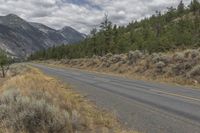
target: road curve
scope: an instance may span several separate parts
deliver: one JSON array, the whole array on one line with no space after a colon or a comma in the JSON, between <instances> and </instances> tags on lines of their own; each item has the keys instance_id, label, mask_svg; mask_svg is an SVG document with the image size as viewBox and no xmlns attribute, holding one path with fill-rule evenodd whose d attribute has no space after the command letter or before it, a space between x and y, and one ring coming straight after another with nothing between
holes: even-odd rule
<instances>
[{"instance_id":1,"label":"road curve","mask_svg":"<svg viewBox=\"0 0 200 133\"><path fill-rule=\"evenodd\" d=\"M72 69L56 68L46 66L37 64L30 64L40 69L45 73L51 76L58 78L64 82L68 83L74 87L78 91L87 96L91 101L95 102L98 106L111 111L115 113L119 116L120 120L128 127L135 130L146 133L200 133L200 90L197 90L188 88L150 82L141 81L137 80L132 80L114 76L84 71Z\"/></svg>"}]
</instances>

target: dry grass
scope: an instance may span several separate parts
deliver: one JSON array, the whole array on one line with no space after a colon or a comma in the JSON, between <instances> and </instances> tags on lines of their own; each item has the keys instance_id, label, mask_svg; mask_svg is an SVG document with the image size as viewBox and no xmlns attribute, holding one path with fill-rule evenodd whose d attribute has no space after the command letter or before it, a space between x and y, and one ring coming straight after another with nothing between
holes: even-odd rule
<instances>
[{"instance_id":1,"label":"dry grass","mask_svg":"<svg viewBox=\"0 0 200 133\"><path fill-rule=\"evenodd\" d=\"M82 67L77 66L73 66L65 64L63 64L58 61L49 60L48 63L42 61L37 61L34 63L38 63L49 66L49 67L53 67L68 68L76 70L82 70L90 72L98 73L103 74L117 76L126 78L130 79L139 80L150 81L164 83L174 84L178 85L182 85L196 87L198 87L198 85L196 86L192 85L192 83L190 81L187 83L180 78L169 77L164 75L153 77L155 76L149 76L149 74L147 75L135 73L133 69L128 66L122 66L121 69L125 69L126 70L122 72L116 71L115 70L115 69L102 68L90 67L86 67L82 66Z\"/></svg>"},{"instance_id":2,"label":"dry grass","mask_svg":"<svg viewBox=\"0 0 200 133\"><path fill-rule=\"evenodd\" d=\"M36 63L40 63L44 65L49 65L47 66L54 67L67 68L81 70L79 69L86 71L98 73L102 74L111 75L115 76L122 77L129 79L148 81L161 83L180 86L190 87L198 89L200 88L200 83L197 83L197 82L182 78L181 76L177 76L175 77L168 75L155 75L150 72L143 74L141 74L134 71L137 71L137 68L134 68L134 69L129 66L125 66L121 67L122 71L116 71L112 69L103 68L87 67L72 66L64 64L62 64L59 62L51 60L51 61L48 62L48 64L44 62L34 62ZM138 67L140 67L139 65Z\"/></svg>"},{"instance_id":3,"label":"dry grass","mask_svg":"<svg viewBox=\"0 0 200 133\"><path fill-rule=\"evenodd\" d=\"M31 99L36 99L36 102L40 102L41 99L38 101L38 94L42 96L49 106L55 106L57 111L66 111L69 115L69 121L66 126L66 132L72 133L76 132L85 133L126 133L128 132L123 130L117 119L113 114L105 112L106 111L101 111L91 103L83 98L82 96L75 92L68 86L64 85L60 82L53 78L46 76L38 70L33 68L27 72L13 77L4 82L4 84L0 86L0 97L4 96L5 92L6 92L10 89L15 89L20 93L19 96L20 98ZM0 121L0 133L11 133L16 131L10 127L6 126L5 127L6 123ZM17 130L20 132L31 132L23 129L24 130ZM44 130L40 132L49 132L48 130ZM44 95L48 95L48 97L44 97ZM15 100L13 104L10 105L15 105ZM0 105L1 106L3 102ZM19 104L22 105L22 103ZM32 106L29 107L32 108ZM60 117L55 117L58 118Z\"/></svg>"},{"instance_id":4,"label":"dry grass","mask_svg":"<svg viewBox=\"0 0 200 133\"><path fill-rule=\"evenodd\" d=\"M94 57L90 59L71 59L73 60L64 59L59 61L55 61L51 60L42 62L43 63L55 66L66 67L71 68L80 69L108 74L113 74L117 76L121 76L129 78L134 79L149 81L156 81L156 82L172 84L191 87L198 88L200 87L200 71L199 67L200 63L200 48L195 50L190 49L186 50L179 50L171 52L165 53L154 53L150 55L148 54L141 53L138 51L131 51L127 54L117 55L113 55L101 57Z\"/></svg>"}]
</instances>

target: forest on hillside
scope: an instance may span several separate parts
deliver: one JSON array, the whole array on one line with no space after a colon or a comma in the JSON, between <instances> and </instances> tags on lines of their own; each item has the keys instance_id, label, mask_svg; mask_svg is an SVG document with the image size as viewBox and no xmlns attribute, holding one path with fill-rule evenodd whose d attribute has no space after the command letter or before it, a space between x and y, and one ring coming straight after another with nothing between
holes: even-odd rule
<instances>
[{"instance_id":1,"label":"forest on hillside","mask_svg":"<svg viewBox=\"0 0 200 133\"><path fill-rule=\"evenodd\" d=\"M153 15L140 21L134 21L130 23L126 26L118 26L114 24L109 20L108 15L106 15L98 30L95 28L91 31L89 36L83 41L77 44L64 45L57 47L53 47L46 50L39 51L31 55L29 59L33 60L38 59L59 59L66 58L70 59L77 58L91 57L94 55L102 56L108 53L118 54L125 53L131 50L139 50L143 52L153 53L154 52L163 52L180 49L195 48L200 47L200 2L197 0L192 0L191 4L186 7L182 0L177 7L178 8L169 7L165 13L158 11Z\"/></svg>"}]
</instances>

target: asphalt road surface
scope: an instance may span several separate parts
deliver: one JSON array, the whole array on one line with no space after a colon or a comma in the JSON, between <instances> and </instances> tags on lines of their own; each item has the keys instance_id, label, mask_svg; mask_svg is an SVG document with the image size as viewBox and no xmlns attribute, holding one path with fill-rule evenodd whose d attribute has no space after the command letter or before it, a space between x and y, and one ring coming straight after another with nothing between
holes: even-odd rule
<instances>
[{"instance_id":1,"label":"asphalt road surface","mask_svg":"<svg viewBox=\"0 0 200 133\"><path fill-rule=\"evenodd\" d=\"M164 84L155 83L136 80L132 80L119 77L96 73L72 69L57 68L49 67L43 65L35 64L31 64L40 69L45 73L51 76L58 78L62 81L74 87L78 91L82 94L85 95L98 106L104 109L114 112L119 118L127 127L141 132L148 133L200 133L200 90L175 86L172 86Z\"/></svg>"}]
</instances>

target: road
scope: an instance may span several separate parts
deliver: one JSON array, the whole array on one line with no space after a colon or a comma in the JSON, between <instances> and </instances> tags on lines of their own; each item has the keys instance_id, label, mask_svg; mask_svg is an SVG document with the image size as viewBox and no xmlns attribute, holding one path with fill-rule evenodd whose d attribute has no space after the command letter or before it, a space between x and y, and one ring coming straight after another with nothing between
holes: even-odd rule
<instances>
[{"instance_id":1,"label":"road","mask_svg":"<svg viewBox=\"0 0 200 133\"><path fill-rule=\"evenodd\" d=\"M125 125L126 126L131 129L146 133L200 133L200 90L157 83L141 81L137 80L132 80L120 77L85 71L73 69L55 68L37 64L31 64L40 69L45 73L51 76L58 78L62 81L71 85L79 92L84 95L85 95L98 106L104 109L114 112Z\"/></svg>"}]
</instances>

